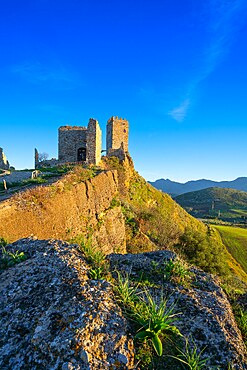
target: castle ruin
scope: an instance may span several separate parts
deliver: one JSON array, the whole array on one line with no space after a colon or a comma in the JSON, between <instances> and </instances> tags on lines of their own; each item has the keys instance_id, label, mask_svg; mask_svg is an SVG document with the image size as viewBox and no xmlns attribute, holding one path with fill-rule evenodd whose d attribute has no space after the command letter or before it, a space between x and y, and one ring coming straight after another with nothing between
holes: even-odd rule
<instances>
[{"instance_id":1,"label":"castle ruin","mask_svg":"<svg viewBox=\"0 0 247 370\"><path fill-rule=\"evenodd\" d=\"M2 148L0 148L0 169L7 170L10 168L9 162L8 161L4 153Z\"/></svg>"},{"instance_id":2,"label":"castle ruin","mask_svg":"<svg viewBox=\"0 0 247 370\"><path fill-rule=\"evenodd\" d=\"M61 126L58 130L58 160L54 159L39 162L39 154L36 148L35 151L35 168L37 168L41 165L47 166L46 165L50 166L65 163L85 162L83 163L97 165L101 162L102 144L102 133L98 122L96 119L90 118L87 127L79 126ZM114 155L118 156L128 152L128 139L129 125L128 120L112 116L107 122L106 149L107 155Z\"/></svg>"}]
</instances>

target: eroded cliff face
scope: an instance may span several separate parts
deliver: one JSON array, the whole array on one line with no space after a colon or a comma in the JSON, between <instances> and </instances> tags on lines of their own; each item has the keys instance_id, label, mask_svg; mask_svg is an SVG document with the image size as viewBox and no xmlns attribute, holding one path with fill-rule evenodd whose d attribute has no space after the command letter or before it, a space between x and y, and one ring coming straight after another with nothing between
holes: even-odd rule
<instances>
[{"instance_id":1,"label":"eroded cliff face","mask_svg":"<svg viewBox=\"0 0 247 370\"><path fill-rule=\"evenodd\" d=\"M125 222L119 204L113 201L118 195L118 180L117 171L103 171L95 177L82 182L67 182L65 178L49 186L39 187L18 193L13 197L8 200L4 201L0 204L0 236L5 238L10 241L29 236L32 234L41 239L52 238L57 238L67 240L72 238L81 234L86 238L91 237L94 245L99 246L104 253L120 252L125 253L126 249L125 232Z\"/></svg>"},{"instance_id":2,"label":"eroded cliff face","mask_svg":"<svg viewBox=\"0 0 247 370\"><path fill-rule=\"evenodd\" d=\"M167 248L177 242L187 226L195 230L200 229L206 232L205 226L190 216L168 196L151 187L134 169L133 161L128 154L122 153L122 159L115 157L107 157L102 160L101 172L94 177L86 180L77 176L77 172L90 171L76 166L73 171L51 185L37 187L18 193L7 200L0 202L0 236L11 242L24 237L34 235L41 239L52 238L70 240L77 236L82 236L86 239L90 238L95 246L105 253L120 252L125 253L127 243L127 250L135 253L139 251L149 251L158 248Z\"/></svg>"}]
</instances>

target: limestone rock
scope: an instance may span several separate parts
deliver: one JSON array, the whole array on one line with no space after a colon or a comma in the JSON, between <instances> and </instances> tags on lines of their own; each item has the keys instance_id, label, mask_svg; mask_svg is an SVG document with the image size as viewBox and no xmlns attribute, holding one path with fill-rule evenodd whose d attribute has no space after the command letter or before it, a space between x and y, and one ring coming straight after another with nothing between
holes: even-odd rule
<instances>
[{"instance_id":1,"label":"limestone rock","mask_svg":"<svg viewBox=\"0 0 247 370\"><path fill-rule=\"evenodd\" d=\"M134 349L129 325L116 301L109 283L102 280L89 280L88 275L89 268L78 246L55 240L38 240L34 238L20 240L6 247L11 252L24 252L28 259L0 273L0 315L1 319L0 334L0 368L6 370L32 369L95 370L134 369ZM151 283L145 287L158 301L162 293L166 295L169 306L174 304L178 314L176 325L184 337L188 337L191 345L195 343L199 351L204 349L202 357L208 359L207 369L229 370L229 364L236 370L246 370L246 354L242 338L233 316L230 304L215 278L195 268L190 268L191 280L189 286L184 284L165 279L162 270L166 261L176 261L177 257L175 253L170 251L157 251L148 253L129 255L113 254L108 256L113 277L117 270L136 280L141 274L146 275ZM164 369L171 368L167 367L168 357Z\"/></svg>"},{"instance_id":2,"label":"limestone rock","mask_svg":"<svg viewBox=\"0 0 247 370\"><path fill-rule=\"evenodd\" d=\"M176 254L170 251L156 251L152 252L139 254L129 254L121 255L113 254L108 257L113 268L136 280L142 274L160 287L145 287L156 298L158 303L161 291L168 298L168 306L175 304L176 310L179 314L177 317L176 325L184 337L188 337L191 347L195 343L199 351L203 351L202 357L209 359L208 364L208 369L213 369L228 370L231 363L232 369L247 369L247 361L246 352L240 332L236 324L229 301L220 286L218 281L213 276L195 268L191 268L191 273L193 278L189 286L185 287L181 284L176 284L171 281L164 279L164 262L177 259Z\"/></svg>"},{"instance_id":3,"label":"limestone rock","mask_svg":"<svg viewBox=\"0 0 247 370\"><path fill-rule=\"evenodd\" d=\"M81 370L132 369L134 360L133 347L133 342L128 333L127 323L118 305L114 302L110 285L105 281L89 280L87 274L89 268L77 246L54 240L49 241L30 239L23 239L8 246L8 250L23 252L28 256L27 260L5 270L0 274L0 288L1 292L0 305L1 324L0 329L0 368L5 370L34 369L66 369Z\"/></svg>"}]
</instances>

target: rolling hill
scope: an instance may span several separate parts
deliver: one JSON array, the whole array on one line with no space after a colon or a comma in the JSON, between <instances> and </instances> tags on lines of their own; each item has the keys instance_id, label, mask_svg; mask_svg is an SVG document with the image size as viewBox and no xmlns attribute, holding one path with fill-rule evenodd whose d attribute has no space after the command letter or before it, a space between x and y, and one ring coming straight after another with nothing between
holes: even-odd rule
<instances>
[{"instance_id":1,"label":"rolling hill","mask_svg":"<svg viewBox=\"0 0 247 370\"><path fill-rule=\"evenodd\" d=\"M158 189L175 197L175 196L189 192L205 189L211 187L225 188L229 188L243 191L247 191L247 177L240 177L232 181L223 181L219 182L210 180L202 179L193 181L189 181L185 183L181 183L172 181L168 179L159 179L154 182L148 182L153 186Z\"/></svg>"},{"instance_id":2,"label":"rolling hill","mask_svg":"<svg viewBox=\"0 0 247 370\"><path fill-rule=\"evenodd\" d=\"M218 218L225 221L234 222L238 222L245 223L247 218L247 192L232 189L220 188L207 188L207 189L191 192L177 196L175 199L185 210L195 217L200 218Z\"/></svg>"},{"instance_id":3,"label":"rolling hill","mask_svg":"<svg viewBox=\"0 0 247 370\"><path fill-rule=\"evenodd\" d=\"M225 226L219 225L215 226L216 228L219 232L221 236L222 240L224 244L227 248L228 250L235 259L241 266L243 270L247 273L247 230L242 228Z\"/></svg>"}]
</instances>

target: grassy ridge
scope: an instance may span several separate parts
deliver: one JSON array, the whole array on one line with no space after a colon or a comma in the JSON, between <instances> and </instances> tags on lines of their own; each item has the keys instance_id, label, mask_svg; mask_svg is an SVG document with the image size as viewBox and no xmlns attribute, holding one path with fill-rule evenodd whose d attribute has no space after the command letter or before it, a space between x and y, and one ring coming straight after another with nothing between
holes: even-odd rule
<instances>
[{"instance_id":1,"label":"grassy ridge","mask_svg":"<svg viewBox=\"0 0 247 370\"><path fill-rule=\"evenodd\" d=\"M232 255L239 263L242 267L245 272L247 273L247 230L242 228L225 226L220 226L216 225L218 226L214 226L219 232L221 236L223 243L225 244L229 251Z\"/></svg>"},{"instance_id":2,"label":"grassy ridge","mask_svg":"<svg viewBox=\"0 0 247 370\"><path fill-rule=\"evenodd\" d=\"M227 221L234 222L246 222L247 216L247 192L230 189L212 188L208 188L203 190L187 193L176 197L175 200L191 214L196 217L201 218L218 218Z\"/></svg>"}]
</instances>

